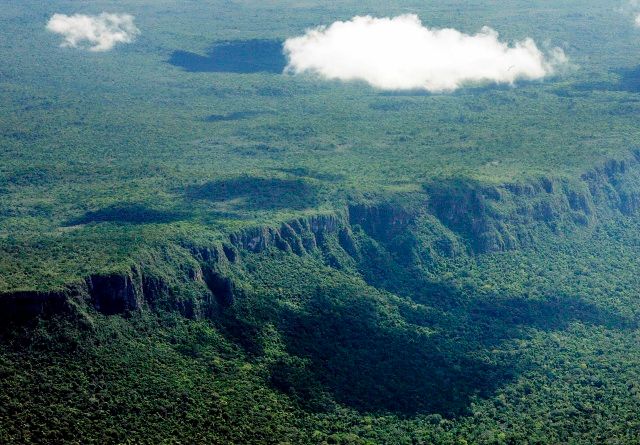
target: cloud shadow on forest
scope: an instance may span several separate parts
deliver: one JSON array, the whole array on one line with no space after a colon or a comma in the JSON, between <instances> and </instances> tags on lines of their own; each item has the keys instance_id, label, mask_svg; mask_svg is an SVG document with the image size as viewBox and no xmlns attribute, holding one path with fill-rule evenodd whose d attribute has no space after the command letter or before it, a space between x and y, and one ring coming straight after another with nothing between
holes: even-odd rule
<instances>
[{"instance_id":1,"label":"cloud shadow on forest","mask_svg":"<svg viewBox=\"0 0 640 445\"><path fill-rule=\"evenodd\" d=\"M209 49L206 55L180 50L173 52L168 61L171 65L179 67L188 72L211 72L247 74L260 72L278 74L282 73L286 65L286 59L282 50L282 42L275 40L247 40L245 41L232 41L217 43Z\"/></svg>"},{"instance_id":2,"label":"cloud shadow on forest","mask_svg":"<svg viewBox=\"0 0 640 445\"><path fill-rule=\"evenodd\" d=\"M241 210L279 210L283 209L300 210L312 207L318 204L319 199L317 187L301 179L284 179L243 176L230 179L209 181L205 183L188 186L184 191L185 196L190 200L205 200L219 203L238 200L232 204Z\"/></svg>"}]
</instances>

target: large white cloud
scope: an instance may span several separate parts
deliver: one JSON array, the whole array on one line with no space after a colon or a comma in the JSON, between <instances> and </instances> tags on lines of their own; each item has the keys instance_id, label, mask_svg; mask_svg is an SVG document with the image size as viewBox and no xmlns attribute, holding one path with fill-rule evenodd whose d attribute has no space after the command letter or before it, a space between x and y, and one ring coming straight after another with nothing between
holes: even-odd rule
<instances>
[{"instance_id":1,"label":"large white cloud","mask_svg":"<svg viewBox=\"0 0 640 445\"><path fill-rule=\"evenodd\" d=\"M475 35L464 34L454 29L436 29L423 26L417 15L408 14L390 18L376 18L369 16L358 16L348 21L339 21L328 26L307 30L304 35L285 40L284 51L289 60L285 72L294 74L309 73L328 79L365 81L377 88L394 90L411 89L423 89L435 92L454 90L466 84L488 82L513 84L518 79L535 80L550 75L558 65L567 62L565 54L560 48L554 48L547 54L543 53L531 38L510 44L500 41L497 32L487 26Z\"/></svg>"},{"instance_id":2,"label":"large white cloud","mask_svg":"<svg viewBox=\"0 0 640 445\"><path fill-rule=\"evenodd\" d=\"M113 48L118 43L131 43L140 32L134 23L134 17L128 14L114 14L103 12L102 14L94 16L79 14L70 15L60 14L54 14L50 19L47 25L47 30L65 36L62 46L71 47L79 47L87 45L90 51L107 51Z\"/></svg>"}]
</instances>

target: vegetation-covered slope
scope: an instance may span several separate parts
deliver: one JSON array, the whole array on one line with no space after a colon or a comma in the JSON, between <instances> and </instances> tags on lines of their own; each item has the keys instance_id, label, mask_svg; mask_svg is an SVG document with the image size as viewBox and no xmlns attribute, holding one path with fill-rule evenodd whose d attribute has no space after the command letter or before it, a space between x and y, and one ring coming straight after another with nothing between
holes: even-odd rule
<instances>
[{"instance_id":1,"label":"vegetation-covered slope","mask_svg":"<svg viewBox=\"0 0 640 445\"><path fill-rule=\"evenodd\" d=\"M524 2L336 2L320 7L312 2L123 2L4 2L0 10L0 53L7 62L0 71L0 443L439 444L545 444L640 443L638 326L640 169L637 141L638 76L636 51L640 38L627 6L592 1ZM562 46L572 62L553 78L509 87L479 86L445 94L380 92L360 83L340 83L280 74L285 62L278 50L282 40L309 27L367 13L388 17L409 11L419 14L427 25L474 32L489 24L510 40L530 37ZM58 47L59 39L43 29L51 13L98 13L112 8L135 15L142 33L136 42L103 54Z\"/></svg>"},{"instance_id":2,"label":"vegetation-covered slope","mask_svg":"<svg viewBox=\"0 0 640 445\"><path fill-rule=\"evenodd\" d=\"M2 68L0 133L2 156L0 175L0 259L4 272L0 278L0 290L50 289L93 272L118 267L142 246L183 235L217 238L240 227L284 220L306 213L339 209L346 200L359 200L363 194L381 195L420 190L426 182L463 178L496 184L547 177L574 178L609 159L622 159L636 147L637 80L635 50L640 37L629 15L601 2L558 2L540 7L516 1L470 6L466 0L435 5L339 2L319 9L312 4L200 2L184 4L132 2L70 2L4 4L1 55L12 62ZM312 78L277 74L271 66L252 65L246 54L259 54L284 67L272 43L300 33L307 27L366 13L388 16L408 11L417 12L428 26L451 26L471 33L488 24L502 33L505 41L530 37L564 47L571 63L553 79L509 87L467 88L452 94L383 93L358 83L320 82ZM59 47L60 37L45 30L46 22L52 13L93 13L109 10L134 14L141 33L137 41L104 54ZM224 63L197 68L196 62L225 41Z\"/></svg>"},{"instance_id":3,"label":"vegetation-covered slope","mask_svg":"<svg viewBox=\"0 0 640 445\"><path fill-rule=\"evenodd\" d=\"M623 215L538 241L532 249L473 255L471 244L424 213L416 216L388 208L351 208L349 225L334 216L288 223L277 231L248 233L222 248L174 247L163 256L148 258L125 278L104 277L99 288L70 297L72 303L35 321L9 324L2 332L2 437L4 441L46 443L68 441L258 443L587 443L605 439L611 443L636 443L639 425L637 415L637 277L632 273L638 257L636 237L637 219ZM117 303L121 300L141 306L135 310ZM531 230L546 233L544 224Z\"/></svg>"}]
</instances>

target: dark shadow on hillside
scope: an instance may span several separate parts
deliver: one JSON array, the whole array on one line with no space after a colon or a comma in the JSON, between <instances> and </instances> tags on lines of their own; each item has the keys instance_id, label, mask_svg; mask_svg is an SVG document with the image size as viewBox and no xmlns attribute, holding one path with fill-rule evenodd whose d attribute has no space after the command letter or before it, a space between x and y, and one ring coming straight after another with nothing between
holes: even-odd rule
<instances>
[{"instance_id":1,"label":"dark shadow on hillside","mask_svg":"<svg viewBox=\"0 0 640 445\"><path fill-rule=\"evenodd\" d=\"M128 224L149 224L153 223L164 224L183 220L187 218L186 213L174 211L153 209L140 204L118 204L97 210L87 212L80 217L69 221L66 225L70 226L74 225L94 223L109 222Z\"/></svg>"},{"instance_id":2,"label":"dark shadow on hillside","mask_svg":"<svg viewBox=\"0 0 640 445\"><path fill-rule=\"evenodd\" d=\"M232 179L213 181L204 184L188 186L185 191L186 198L193 200L206 200L216 202L221 202L239 199L242 200L236 204L239 208L247 210L269 210L288 209L299 210L315 206L318 202L318 192L317 188L301 179L292 180L286 179L251 177L247 176Z\"/></svg>"},{"instance_id":3,"label":"dark shadow on hillside","mask_svg":"<svg viewBox=\"0 0 640 445\"><path fill-rule=\"evenodd\" d=\"M537 300L522 298L516 298L502 299L497 297L490 300L476 301L468 311L468 315L471 321L478 323L489 320L491 325L498 321L501 326L525 326L543 330L560 330L565 329L574 322L620 330L637 328L637 322L610 311L603 309L583 300L567 295L550 297L545 300Z\"/></svg>"},{"instance_id":4,"label":"dark shadow on hillside","mask_svg":"<svg viewBox=\"0 0 640 445\"><path fill-rule=\"evenodd\" d=\"M489 397L500 387L516 378L521 367L516 357L504 355L492 358L489 352L507 340L524 336L523 328L530 327L550 331L564 329L572 322L606 326L610 328L631 328L633 324L577 299L542 301L508 299L495 303L474 303L455 314L441 314L442 324L437 334L427 335L417 327L430 324L419 312L402 315L408 325L400 327L385 322L374 302L359 296L343 296L338 289L325 289L318 292L303 312L292 311L283 315L281 328L290 354L310 360L311 365L306 368L307 377L298 369L280 363L272 382L275 387L293 396L305 399L318 394L317 385L332 395L333 399L358 411L380 413L390 412L401 415L436 414L451 418L467 414L473 397Z\"/></svg>"},{"instance_id":5,"label":"dark shadow on hillside","mask_svg":"<svg viewBox=\"0 0 640 445\"><path fill-rule=\"evenodd\" d=\"M190 72L217 72L240 73L245 74L262 72L278 74L282 73L286 65L286 60L282 48L282 42L273 40L250 40L246 41L237 41L223 42L213 46L205 56L187 51L174 51L167 62Z\"/></svg>"},{"instance_id":6,"label":"dark shadow on hillside","mask_svg":"<svg viewBox=\"0 0 640 445\"><path fill-rule=\"evenodd\" d=\"M468 288L461 289L446 282L435 282L428 279L421 270L412 263L414 257L411 251L418 248L410 243L403 243L395 240L380 240L392 254L386 250L370 243L360 242L361 255L367 260L358 266L363 279L371 286L381 289L442 312L426 321L432 326L438 325L450 315L467 318L475 324L483 320L493 320L500 319L500 325L517 326L528 326L545 330L565 329L572 321L579 321L586 324L599 325L612 329L625 329L637 327L637 322L623 317L616 313L599 308L588 302L569 295L559 294L547 296L544 300L520 298L507 295L495 295L481 300L475 294L475 290Z\"/></svg>"},{"instance_id":7,"label":"dark shadow on hillside","mask_svg":"<svg viewBox=\"0 0 640 445\"><path fill-rule=\"evenodd\" d=\"M436 414L450 418L467 415L474 397L489 398L500 388L517 378L530 365L514 352L502 353L505 343L513 339L530 337L532 329L550 332L564 330L576 323L618 330L636 329L637 322L573 296L560 294L537 299L501 294L479 296L473 287L459 287L444 283L432 283L408 262L399 264L381 250L364 249L361 242L358 256L369 258L370 262L359 264L358 269L367 283L382 292L376 292L364 287L349 287L340 282L323 284L296 306L274 304L262 294L246 293L226 314L225 327L248 353L260 355L263 342L259 327L268 324L276 326L289 355L273 363L270 380L272 386L286 394L307 411L331 410L332 400L361 412L390 413L407 416ZM401 297L389 297L385 290Z\"/></svg>"},{"instance_id":8,"label":"dark shadow on hillside","mask_svg":"<svg viewBox=\"0 0 640 445\"><path fill-rule=\"evenodd\" d=\"M397 263L391 258L384 258L384 251L364 249L359 253L371 261L359 266L363 277L371 286L404 297L400 302L380 297L367 297L367 290L353 292L338 286L319 288L303 309L286 309L270 321L277 324L290 355L308 360L308 364L287 360L277 362L270 382L310 411L322 411L331 405L323 401L322 392L329 394L331 399L362 412L384 413L389 412L402 415L437 414L451 418L468 414L473 397L490 397L497 389L514 380L527 365L514 354L496 354L508 340L528 337L531 329L551 332L568 329L573 322L619 330L635 329L638 322L570 295L552 295L542 299L532 299L500 294L479 297L473 288L460 288L444 283L432 283L407 263ZM402 322L387 313L387 307L394 307Z\"/></svg>"},{"instance_id":9,"label":"dark shadow on hillside","mask_svg":"<svg viewBox=\"0 0 640 445\"><path fill-rule=\"evenodd\" d=\"M393 326L383 322L378 308L371 301L360 296L339 296L339 289L321 290L303 312L292 312L285 315L282 328L290 354L309 359L311 364L308 370L316 381L340 403L363 412L383 413L388 412L405 415L436 413L449 417L465 413L473 396L486 397L506 381L513 378L513 369L500 364L484 363L472 357L469 345L440 336L430 336L417 329ZM280 369L279 379L273 382L278 389L290 394L304 394L309 391L294 380L288 380Z\"/></svg>"},{"instance_id":10,"label":"dark shadow on hillside","mask_svg":"<svg viewBox=\"0 0 640 445\"><path fill-rule=\"evenodd\" d=\"M623 91L637 93L635 92L640 92L640 66L628 69L621 69L616 72L621 76L621 77L616 89L618 91Z\"/></svg>"}]
</instances>

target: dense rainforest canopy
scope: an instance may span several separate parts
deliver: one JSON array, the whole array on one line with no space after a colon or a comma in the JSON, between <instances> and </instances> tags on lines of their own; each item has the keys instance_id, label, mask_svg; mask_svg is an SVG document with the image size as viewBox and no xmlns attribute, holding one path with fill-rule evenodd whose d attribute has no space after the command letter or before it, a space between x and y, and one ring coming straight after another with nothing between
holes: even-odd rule
<instances>
[{"instance_id":1,"label":"dense rainforest canopy","mask_svg":"<svg viewBox=\"0 0 640 445\"><path fill-rule=\"evenodd\" d=\"M0 178L0 443L427 444L640 444L640 276L640 50L639 4L627 1L343 1L332 2L266 1L0 1ZM490 48L496 72L468 71L464 60L444 63L437 72L417 63L407 75L385 62L349 64L349 45L334 44L350 32L368 32L359 44L402 29L425 45L440 45L445 27L455 38L454 50ZM324 50L340 56L342 65L315 57ZM397 57L393 45L373 55ZM402 52L395 61L414 60Z\"/></svg>"}]
</instances>

